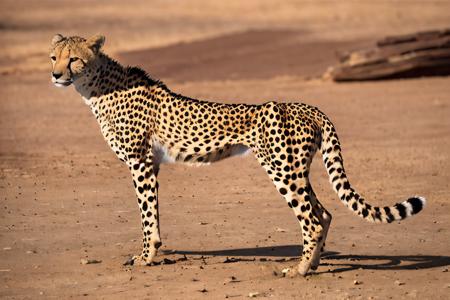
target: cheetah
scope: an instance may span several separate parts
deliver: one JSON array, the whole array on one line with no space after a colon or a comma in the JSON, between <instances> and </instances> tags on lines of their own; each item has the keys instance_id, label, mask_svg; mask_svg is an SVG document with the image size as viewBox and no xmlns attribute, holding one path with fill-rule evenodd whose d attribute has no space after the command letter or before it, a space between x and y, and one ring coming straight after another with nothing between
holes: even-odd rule
<instances>
[{"instance_id":1,"label":"cheetah","mask_svg":"<svg viewBox=\"0 0 450 300\"><path fill-rule=\"evenodd\" d=\"M89 107L97 120L104 138L115 153L128 167L131 173L141 216L143 239L143 249L141 254L132 257L127 263L133 265L151 265L161 244L158 207L158 184L157 177L161 163L183 162L190 164L207 164L249 151L253 153L297 218L301 228L303 242L302 255L293 272L305 276L309 270L317 270L332 218L330 214L318 200L309 181L310 164L316 151L320 151L331 184L342 203L357 215L368 221L380 223L390 223L396 220L401 220L418 213L424 208L426 201L423 197L415 196L393 206L379 207L370 205L351 186L344 169L340 143L335 128L329 118L317 108L303 103L283 103L269 102L258 105L216 103L186 97L171 91L160 81L153 79L141 69L136 67L124 67L101 51L105 40L103 35L95 35L88 39L76 36L66 36L56 33L51 42L50 58L52 62L51 79L55 86L64 87L73 85Z\"/></svg>"}]
</instances>

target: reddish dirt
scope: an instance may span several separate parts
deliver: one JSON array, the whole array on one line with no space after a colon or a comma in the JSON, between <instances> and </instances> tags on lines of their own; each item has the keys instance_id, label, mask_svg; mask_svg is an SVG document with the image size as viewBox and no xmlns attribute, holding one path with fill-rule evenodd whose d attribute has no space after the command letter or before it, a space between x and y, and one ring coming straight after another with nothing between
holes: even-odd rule
<instances>
[{"instance_id":1,"label":"reddish dirt","mask_svg":"<svg viewBox=\"0 0 450 300\"><path fill-rule=\"evenodd\" d=\"M267 79L277 77L295 76L304 79L321 76L327 68L336 63L336 56L350 49L368 46L371 42L355 41L329 41L325 40L313 41L303 41L307 33L301 31L273 30L250 30L188 43L181 43L153 49L131 51L119 54L120 61L132 65L139 65L148 70L152 70L152 75L161 78L169 78L174 81L180 82L253 79Z\"/></svg>"},{"instance_id":2,"label":"reddish dirt","mask_svg":"<svg viewBox=\"0 0 450 300\"><path fill-rule=\"evenodd\" d=\"M377 225L364 222L342 206L331 188L319 156L314 161L311 180L318 197L334 216L327 243L327 249L317 273L306 277L283 278L280 270L296 264L302 238L295 218L253 156L231 158L206 167L192 168L182 165L163 165L159 176L162 250L159 260L169 263L148 267L125 267L121 263L141 249L140 221L129 172L103 141L96 121L73 88L57 89L50 83L48 62L40 62L51 32L67 30L76 21L66 20L61 29L49 21L52 2L43 1L40 8L29 6L37 13L22 27L16 27L25 17L18 2L5 2L10 8L0 27L8 44L0 61L0 200L0 297L8 299L69 298L242 299L257 291L257 298L288 299L316 298L335 299L447 299L450 291L450 184L450 79L444 77L358 83L337 84L316 78L334 61L334 52L367 44L373 36L382 36L394 24L400 23L410 30L443 25L448 10L432 4L423 5L423 18L411 14L411 20L396 20L388 10L385 23L376 18L379 29L369 26L369 12L380 7L363 4L338 9L335 29L317 6L309 4L311 26L304 29L287 8L270 9L255 3L240 10L232 5L221 8L221 16L205 3L205 15L188 6L184 15L180 6L172 10L181 19L160 16L172 44L150 49L146 47L161 41L151 39L148 45L136 38L134 30L143 30L145 12L141 9L138 18L120 28L114 27L113 13L119 14L121 6L114 0L108 10L97 4L90 10L79 10L75 1L54 9L65 14L88 15L86 24L68 32L84 34L93 23L106 32L110 45L105 50L123 62L144 66L151 74L164 80L174 91L194 97L225 102L261 103L268 100L305 102L320 107L335 123L341 140L347 173L353 185L372 205L388 205L412 195L424 195L429 204L419 215L400 223ZM221 28L227 12L235 13L234 33ZM193 41L188 39L202 37L203 24L212 24L207 37ZM267 19L245 19L253 11L258 16L266 11ZM266 29L275 22L282 23L287 30ZM408 2L402 8L411 13L419 8ZM80 264L82 258L100 260L97 264ZM152 31L158 31L158 22L152 18ZM153 11L147 14L154 15L162 10L160 3ZM348 28L343 40L339 34L340 28ZM27 47L20 43L26 36L31 41ZM114 38L130 41L126 47ZM179 36L166 28L179 28ZM324 27L331 28L319 39ZM203 20L207 14L219 18ZM368 35L359 29L367 25ZM108 19L100 13L108 11ZM145 5L138 1L137 9Z\"/></svg>"}]
</instances>

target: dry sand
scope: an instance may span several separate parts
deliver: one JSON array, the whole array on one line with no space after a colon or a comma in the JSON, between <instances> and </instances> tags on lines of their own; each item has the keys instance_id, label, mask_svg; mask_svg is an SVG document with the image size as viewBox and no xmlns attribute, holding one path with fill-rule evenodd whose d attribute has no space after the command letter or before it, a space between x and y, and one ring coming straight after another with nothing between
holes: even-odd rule
<instances>
[{"instance_id":1,"label":"dry sand","mask_svg":"<svg viewBox=\"0 0 450 300\"><path fill-rule=\"evenodd\" d=\"M336 52L368 45L376 38L389 34L450 26L450 5L449 1L287 1L282 5L267 1L223 1L155 1L151 6L144 1L114 1L103 2L1 1L0 41L2 45L0 63L0 269L0 297L8 299L68 298L175 299L242 299L255 292L258 298L287 299L387 299L447 299L450 292L450 172L450 79L443 77L360 83L337 84L320 79L320 74L336 61ZM262 103L268 100L305 102L319 107L331 117L339 132L348 175L354 187L374 205L388 205L416 194L426 196L429 204L420 215L400 223L380 225L366 223L344 208L332 191L319 156L313 164L312 182L318 196L334 217L327 244L327 250L317 274L303 278L282 278L281 269L294 265L300 250L301 238L295 217L252 156L228 159L207 167L189 168L183 165L164 165L160 173L160 205L163 246L159 260L176 263L147 267L124 267L121 263L141 249L140 220L128 169L117 160L102 138L96 121L73 88L57 89L50 84L47 50L50 38L56 32L85 35L101 32L107 36L106 51L123 62L141 65L151 74L163 80L175 91L194 97L226 102ZM100 260L97 264L80 264L82 259Z\"/></svg>"}]
</instances>

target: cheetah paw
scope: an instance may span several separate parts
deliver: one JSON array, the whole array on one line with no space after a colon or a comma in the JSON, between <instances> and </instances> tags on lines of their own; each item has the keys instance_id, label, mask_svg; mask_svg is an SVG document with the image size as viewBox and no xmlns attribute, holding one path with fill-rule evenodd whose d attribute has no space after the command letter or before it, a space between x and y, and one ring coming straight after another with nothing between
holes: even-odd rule
<instances>
[{"instance_id":1,"label":"cheetah paw","mask_svg":"<svg viewBox=\"0 0 450 300\"><path fill-rule=\"evenodd\" d=\"M297 273L298 274L304 277L306 276L311 267L311 264L309 263L301 262L297 267L296 269Z\"/></svg>"},{"instance_id":2,"label":"cheetah paw","mask_svg":"<svg viewBox=\"0 0 450 300\"><path fill-rule=\"evenodd\" d=\"M130 266L136 265L134 266L149 266L152 264L152 260L147 260L141 256L143 255L138 255L140 256L134 256L125 261L123 265L125 266L129 265Z\"/></svg>"}]
</instances>

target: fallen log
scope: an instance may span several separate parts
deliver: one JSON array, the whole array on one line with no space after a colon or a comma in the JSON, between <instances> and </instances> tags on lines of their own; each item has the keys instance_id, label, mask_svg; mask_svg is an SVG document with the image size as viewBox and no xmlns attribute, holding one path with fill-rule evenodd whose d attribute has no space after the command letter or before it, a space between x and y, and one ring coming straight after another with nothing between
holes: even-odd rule
<instances>
[{"instance_id":1,"label":"fallen log","mask_svg":"<svg viewBox=\"0 0 450 300\"><path fill-rule=\"evenodd\" d=\"M417 77L450 75L450 28L445 30L420 32L408 35L387 37L377 42L375 48L352 52L342 56L339 65L331 68L327 71L326 76L331 78L335 81L353 81L374 80Z\"/></svg>"}]
</instances>

